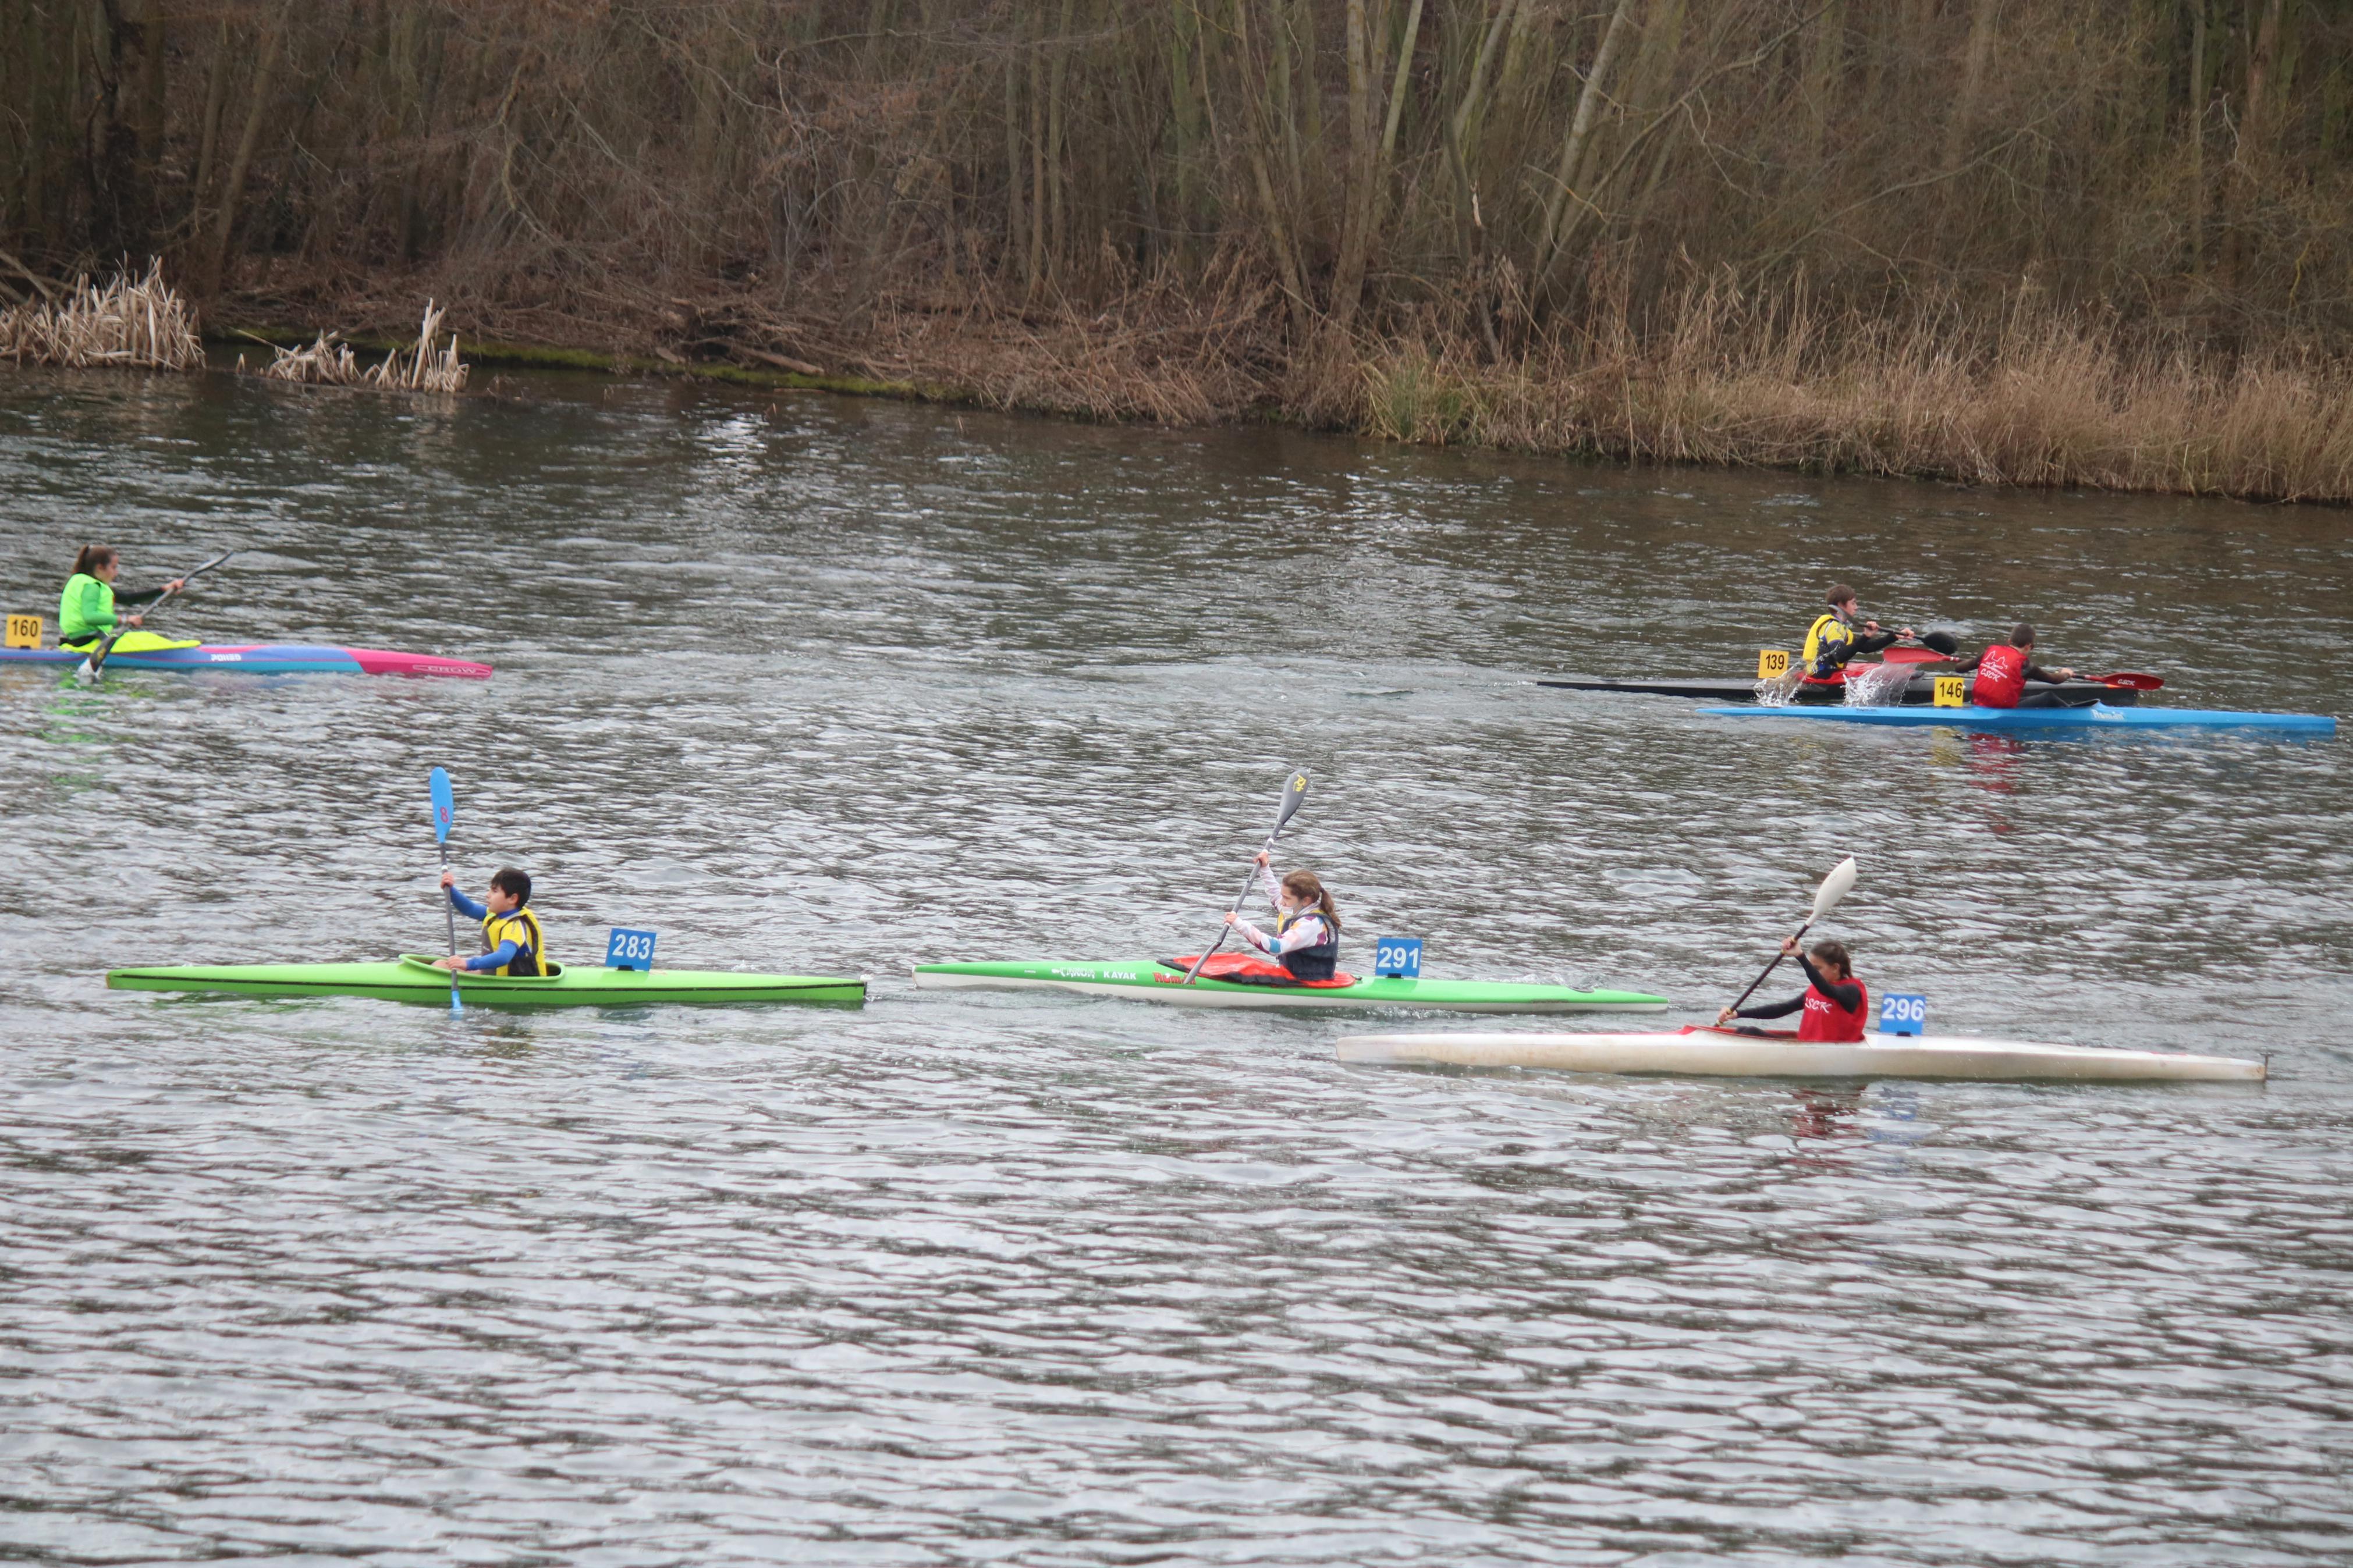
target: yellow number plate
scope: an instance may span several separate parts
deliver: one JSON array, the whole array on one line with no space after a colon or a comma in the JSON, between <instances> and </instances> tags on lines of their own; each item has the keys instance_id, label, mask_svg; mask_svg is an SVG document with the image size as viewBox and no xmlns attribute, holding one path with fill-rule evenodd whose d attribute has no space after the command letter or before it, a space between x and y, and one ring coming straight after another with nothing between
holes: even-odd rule
<instances>
[{"instance_id":1,"label":"yellow number plate","mask_svg":"<svg viewBox=\"0 0 2353 1568\"><path fill-rule=\"evenodd\" d=\"M5 647L12 648L38 648L41 644L44 622L40 616L10 614L5 616Z\"/></svg>"},{"instance_id":2,"label":"yellow number plate","mask_svg":"<svg viewBox=\"0 0 2353 1568\"><path fill-rule=\"evenodd\" d=\"M1777 678L1787 673L1790 665L1790 655L1787 650L1774 649L1762 649L1758 655L1757 679L1767 679Z\"/></svg>"},{"instance_id":3,"label":"yellow number plate","mask_svg":"<svg viewBox=\"0 0 2353 1568\"><path fill-rule=\"evenodd\" d=\"M1965 680L1960 676L1939 676L1934 681L1933 704L1937 707L1957 707L1963 705L1965 693Z\"/></svg>"}]
</instances>

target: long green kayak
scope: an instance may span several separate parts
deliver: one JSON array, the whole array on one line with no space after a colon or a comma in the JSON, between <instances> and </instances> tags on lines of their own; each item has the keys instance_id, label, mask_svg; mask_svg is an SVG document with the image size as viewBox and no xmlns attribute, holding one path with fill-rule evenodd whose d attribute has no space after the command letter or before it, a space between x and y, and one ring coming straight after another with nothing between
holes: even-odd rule
<instances>
[{"instance_id":1,"label":"long green kayak","mask_svg":"<svg viewBox=\"0 0 2353 1568\"><path fill-rule=\"evenodd\" d=\"M1311 1008L1397 1008L1488 1014L1545 1014L1587 1012L1664 1012L1665 998L1631 991L1586 991L1544 984L1366 977L1339 987L1281 986L1198 978L1187 985L1184 970L1149 959L1123 961L1039 961L930 963L913 966L914 983L919 989L1045 989L1199 1007L1279 1009Z\"/></svg>"},{"instance_id":2,"label":"long green kayak","mask_svg":"<svg viewBox=\"0 0 2353 1568\"><path fill-rule=\"evenodd\" d=\"M466 1005L513 1007L620 1006L656 1003L724 1004L794 1002L859 1005L865 1000L864 979L671 970L636 971L581 966L563 968L554 976L523 978L460 973L459 993ZM108 972L107 985L116 989L227 994L263 997L347 995L428 1004L448 1004L450 976L422 955L408 954L396 962L122 968Z\"/></svg>"}]
</instances>

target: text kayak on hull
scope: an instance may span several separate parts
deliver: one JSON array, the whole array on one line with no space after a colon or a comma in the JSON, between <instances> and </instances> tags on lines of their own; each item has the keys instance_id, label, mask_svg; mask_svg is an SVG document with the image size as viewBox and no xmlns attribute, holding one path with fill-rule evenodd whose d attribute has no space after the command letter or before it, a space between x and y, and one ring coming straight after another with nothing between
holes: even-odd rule
<instances>
[{"instance_id":1,"label":"text kayak on hull","mask_svg":"<svg viewBox=\"0 0 2353 1568\"><path fill-rule=\"evenodd\" d=\"M1987 1081L2262 1081L2268 1076L2264 1062L2237 1058L2094 1048L2025 1042L1870 1035L1860 1044L1826 1044L1701 1027L1676 1033L1390 1034L1345 1037L1335 1047L1338 1061L1364 1065L1443 1065L1473 1068L1519 1068L1605 1074L1827 1079L1907 1079Z\"/></svg>"},{"instance_id":2,"label":"text kayak on hull","mask_svg":"<svg viewBox=\"0 0 2353 1568\"><path fill-rule=\"evenodd\" d=\"M1197 1007L1269 1009L1397 1007L1486 1014L1548 1014L1587 1012L1664 1012L1669 1005L1664 998L1642 993L1613 990L1587 991L1543 984L1365 977L1341 986L1273 985L1199 978L1186 985L1184 970L1149 958L1123 961L1030 961L928 963L913 968L918 989L1026 989L1050 990Z\"/></svg>"},{"instance_id":3,"label":"text kayak on hull","mask_svg":"<svg viewBox=\"0 0 2353 1568\"><path fill-rule=\"evenodd\" d=\"M2258 730L2325 736L2335 734L2336 719L2324 715L2116 707L2103 702L2084 707L2038 709L2026 708L1853 706L1704 707L1695 710L1704 716L1737 719L1839 722L1905 727L1942 726L1988 731L2170 730Z\"/></svg>"},{"instance_id":4,"label":"text kayak on hull","mask_svg":"<svg viewBox=\"0 0 2353 1568\"><path fill-rule=\"evenodd\" d=\"M864 979L655 969L645 971L566 966L550 977L518 977L459 973L459 991L465 1004L505 1007L622 1006L662 1003L716 1005L788 1002L860 1005L866 994ZM113 989L222 994L254 997L352 996L447 1005L450 995L450 974L421 955L405 954L397 962L120 968L107 973L107 985Z\"/></svg>"},{"instance_id":5,"label":"text kayak on hull","mask_svg":"<svg viewBox=\"0 0 2353 1568\"><path fill-rule=\"evenodd\" d=\"M300 674L378 675L489 679L494 672L490 665L428 654L319 645L199 645L183 647L111 653L104 668L190 672L214 670L269 676ZM11 665L76 667L86 661L87 651L69 648L0 648L0 668Z\"/></svg>"}]
</instances>

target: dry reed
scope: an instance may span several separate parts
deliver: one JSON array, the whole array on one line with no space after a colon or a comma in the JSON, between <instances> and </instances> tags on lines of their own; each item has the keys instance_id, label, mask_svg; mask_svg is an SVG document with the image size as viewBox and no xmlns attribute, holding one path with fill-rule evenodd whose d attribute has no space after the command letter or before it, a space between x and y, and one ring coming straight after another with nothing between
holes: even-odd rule
<instances>
[{"instance_id":1,"label":"dry reed","mask_svg":"<svg viewBox=\"0 0 2353 1568\"><path fill-rule=\"evenodd\" d=\"M1605 313L1591 332L1551 339L1518 361L1488 364L1456 345L1388 344L1367 357L1353 424L1379 437L1672 462L1694 462L2284 500L2353 501L2353 374L2345 363L2257 354L2231 364L2125 342L2115 330L2030 303L1987 328L1926 307L1906 321L1821 316L1797 289L1766 301L1747 300L1721 278L1688 291L1666 331L1638 337L1621 314Z\"/></svg>"},{"instance_id":2,"label":"dry reed","mask_svg":"<svg viewBox=\"0 0 2353 1568\"><path fill-rule=\"evenodd\" d=\"M257 373L265 377L300 383L396 390L454 393L464 389L470 369L459 360L457 335L451 332L446 349L435 346L445 311L428 300L417 343L407 350L396 350L374 368L362 365L349 346L323 331L312 343L298 348L277 348L272 362Z\"/></svg>"},{"instance_id":3,"label":"dry reed","mask_svg":"<svg viewBox=\"0 0 2353 1568\"><path fill-rule=\"evenodd\" d=\"M0 309L0 354L22 363L79 368L115 367L189 371L202 366L203 348L185 301L163 278L158 259L141 279L120 273L101 289L82 277L62 300L30 300L16 308Z\"/></svg>"}]
</instances>

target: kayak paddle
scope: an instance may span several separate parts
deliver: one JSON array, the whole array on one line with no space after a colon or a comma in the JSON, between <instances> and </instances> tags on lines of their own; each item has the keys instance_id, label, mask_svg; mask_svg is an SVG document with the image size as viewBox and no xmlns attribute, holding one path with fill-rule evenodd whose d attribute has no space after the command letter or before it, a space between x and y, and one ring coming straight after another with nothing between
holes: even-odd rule
<instances>
[{"instance_id":1,"label":"kayak paddle","mask_svg":"<svg viewBox=\"0 0 2353 1568\"><path fill-rule=\"evenodd\" d=\"M2100 684L2127 688L2138 691L2149 691L2162 689L2166 683L2162 678L2152 674L2135 672L2117 672L2084 678Z\"/></svg>"},{"instance_id":2,"label":"kayak paddle","mask_svg":"<svg viewBox=\"0 0 2353 1568\"><path fill-rule=\"evenodd\" d=\"M441 866L445 872L448 867L448 837L451 829L454 814L454 795L449 779L444 768L434 766L429 774L429 788ZM454 920L454 908L444 888L442 897L448 925L449 954L454 960L458 953ZM450 1006L453 1016L462 1011L458 970L453 966L450 972Z\"/></svg>"},{"instance_id":3,"label":"kayak paddle","mask_svg":"<svg viewBox=\"0 0 2353 1568\"><path fill-rule=\"evenodd\" d=\"M1292 774L1283 791L1277 818L1260 852L1270 854L1284 826L1302 804L1307 786L1307 780L1303 771ZM1207 961L1221 945L1229 928L1222 925L1216 939L1195 962L1181 984L1191 984ZM1258 869L1254 858L1251 869L1246 876L1243 887L1229 912L1238 914L1255 880Z\"/></svg>"},{"instance_id":4,"label":"kayak paddle","mask_svg":"<svg viewBox=\"0 0 2353 1568\"><path fill-rule=\"evenodd\" d=\"M98 645L77 669L77 681L85 686L94 681L115 644L132 627L126 617ZM184 586L185 581L227 561L235 552L226 552L183 574L180 580ZM153 608L158 608L179 589L172 588L164 591L153 603Z\"/></svg>"},{"instance_id":5,"label":"kayak paddle","mask_svg":"<svg viewBox=\"0 0 2353 1568\"><path fill-rule=\"evenodd\" d=\"M1809 929L1830 912L1852 887L1857 879L1858 870L1855 859L1850 856L1834 867L1819 887L1809 919L1798 929L1793 940L1801 939ZM1731 1005L1736 1012L1770 974L1784 956L1778 952L1774 958Z\"/></svg>"}]
</instances>

